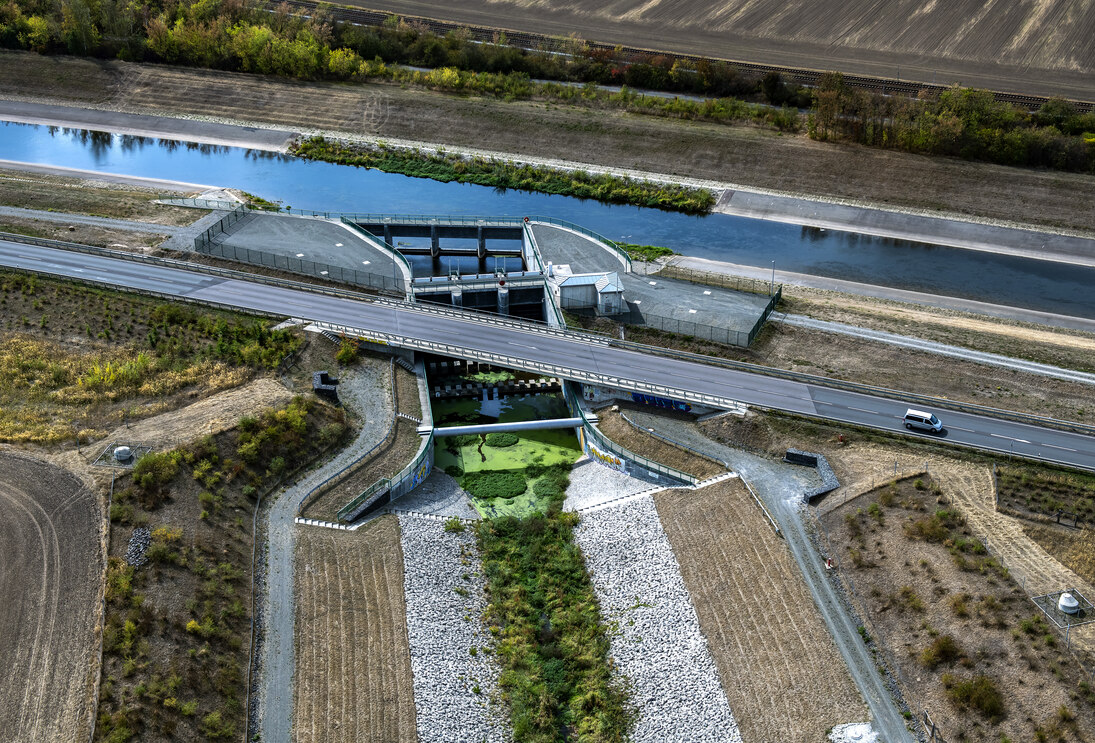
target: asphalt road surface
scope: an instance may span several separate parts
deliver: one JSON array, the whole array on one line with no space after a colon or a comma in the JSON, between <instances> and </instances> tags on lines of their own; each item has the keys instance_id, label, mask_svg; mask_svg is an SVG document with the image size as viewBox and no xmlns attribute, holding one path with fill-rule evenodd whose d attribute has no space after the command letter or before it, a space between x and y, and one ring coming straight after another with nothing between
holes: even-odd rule
<instances>
[{"instance_id":1,"label":"asphalt road surface","mask_svg":"<svg viewBox=\"0 0 1095 743\"><path fill-rule=\"evenodd\" d=\"M488 324L469 318L426 313L392 303L375 303L222 277L177 268L0 240L0 265L163 293L185 299L214 302L241 308L342 325L396 337L395 344L404 338L460 346L470 359L498 353L531 365L564 365L573 371L613 378L604 382L612 387L640 383L668 386L683 393L731 398L742 403L904 433L901 419L908 405L900 400L865 395L607 346L603 341ZM953 411L941 407L931 410L943 421L944 432L932 436L940 441L1067 464L1095 471L1095 437Z\"/></svg>"}]
</instances>

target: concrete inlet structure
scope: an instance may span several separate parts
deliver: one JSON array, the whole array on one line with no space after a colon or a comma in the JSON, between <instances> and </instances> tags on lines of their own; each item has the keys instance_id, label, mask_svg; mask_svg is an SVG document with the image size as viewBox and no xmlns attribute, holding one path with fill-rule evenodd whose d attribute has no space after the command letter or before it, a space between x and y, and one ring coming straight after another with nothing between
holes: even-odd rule
<instances>
[{"instance_id":1,"label":"concrete inlet structure","mask_svg":"<svg viewBox=\"0 0 1095 743\"><path fill-rule=\"evenodd\" d=\"M383 237L384 241L390 245L395 245L396 239L400 237L421 238L430 237L430 256L437 258L443 253L440 243L442 237L466 239L475 239L478 245L477 254L480 259L495 253L487 249L487 241L493 239L521 241L525 234L521 225L499 223L486 219L479 219L471 223L461 219L437 217L423 217L417 222L388 219L374 219L352 220L361 228L375 235Z\"/></svg>"}]
</instances>

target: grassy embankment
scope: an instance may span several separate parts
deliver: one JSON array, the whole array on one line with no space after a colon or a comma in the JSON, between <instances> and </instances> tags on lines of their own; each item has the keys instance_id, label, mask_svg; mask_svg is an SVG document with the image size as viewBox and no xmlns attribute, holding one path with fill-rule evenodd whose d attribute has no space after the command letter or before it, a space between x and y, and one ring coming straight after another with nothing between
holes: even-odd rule
<instances>
[{"instance_id":1,"label":"grassy embankment","mask_svg":"<svg viewBox=\"0 0 1095 743\"><path fill-rule=\"evenodd\" d=\"M696 214L708 212L715 202L715 196L710 190L636 180L604 174L592 174L581 171L565 171L544 167L520 164L496 159L470 158L448 153L426 153L380 145L351 145L327 140L322 137L312 137L291 147L293 154L309 159L376 169L446 182L458 182L555 194Z\"/></svg>"},{"instance_id":2,"label":"grassy embankment","mask_svg":"<svg viewBox=\"0 0 1095 743\"><path fill-rule=\"evenodd\" d=\"M0 441L45 444L71 439L78 431L82 438L103 435L110 426L159 411L174 394L201 393L235 387L249 379L257 369L271 369L301 342L292 332L270 330L268 321L236 314L165 303L135 295L15 273L0 273L0 415Z\"/></svg>"},{"instance_id":3,"label":"grassy embankment","mask_svg":"<svg viewBox=\"0 0 1095 743\"><path fill-rule=\"evenodd\" d=\"M113 523L107 579L102 675L96 740L120 743L136 737L142 740L209 740L237 738L246 727L245 686L251 615L252 518L257 499L287 475L316 458L343 436L345 429L341 411L310 399L296 398L285 408L240 421L237 428L169 452L149 454L139 461L128 482L120 479L109 514ZM152 531L146 564L136 567L126 562L127 545L136 526Z\"/></svg>"}]
</instances>

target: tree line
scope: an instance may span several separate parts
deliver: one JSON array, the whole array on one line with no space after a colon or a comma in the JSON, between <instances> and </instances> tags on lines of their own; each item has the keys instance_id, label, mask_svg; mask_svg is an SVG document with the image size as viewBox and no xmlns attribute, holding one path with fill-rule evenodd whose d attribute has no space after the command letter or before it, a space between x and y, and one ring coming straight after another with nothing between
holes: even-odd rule
<instances>
[{"instance_id":1,"label":"tree line","mask_svg":"<svg viewBox=\"0 0 1095 743\"><path fill-rule=\"evenodd\" d=\"M449 91L475 92L512 100L537 97L621 108L635 113L715 121L745 121L793 132L805 129L812 138L1008 164L1095 173L1095 114L1079 114L1068 101L1052 100L1033 113L994 99L992 93L955 87L938 94L923 90L919 98L894 97L847 86L838 73L826 74L813 90L787 84L777 72L758 78L723 62L684 60L657 54L626 55L622 50L594 49L578 38L557 39L552 50L526 50L509 45L501 32L492 44L475 43L465 29L441 36L393 16L375 27L336 22L322 5L309 16L294 13L287 5L258 5L236 0L9 0L0 6L0 47L195 66L313 80L320 79L350 81L385 80ZM707 101L635 95L634 88L701 95ZM606 83L625 86L621 93L611 94L595 87ZM407 65L429 68L429 73L406 69Z\"/></svg>"}]
</instances>

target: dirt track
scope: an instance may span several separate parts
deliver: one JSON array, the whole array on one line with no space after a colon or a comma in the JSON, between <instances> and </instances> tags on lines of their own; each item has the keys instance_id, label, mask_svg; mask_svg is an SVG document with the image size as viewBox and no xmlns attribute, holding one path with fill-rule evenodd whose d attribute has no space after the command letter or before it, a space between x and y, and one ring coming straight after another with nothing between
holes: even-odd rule
<instances>
[{"instance_id":1,"label":"dirt track","mask_svg":"<svg viewBox=\"0 0 1095 743\"><path fill-rule=\"evenodd\" d=\"M62 743L86 740L94 708L92 697L96 673L101 586L103 578L100 526L103 522L97 497L72 475L53 465L19 454L0 451L0 628L0 666L5 676L0 688L0 733L5 741L36 743L47 741Z\"/></svg>"},{"instance_id":2,"label":"dirt track","mask_svg":"<svg viewBox=\"0 0 1095 743\"><path fill-rule=\"evenodd\" d=\"M385 516L370 525L349 533L320 528L301 528L297 548L297 667L293 740L302 743L417 740L415 712L403 590L403 562L398 521L395 516Z\"/></svg>"},{"instance_id":3,"label":"dirt track","mask_svg":"<svg viewBox=\"0 0 1095 743\"><path fill-rule=\"evenodd\" d=\"M696 492L676 490L655 495L655 502L725 686L725 692L744 739L750 743L804 743L822 740L826 730L837 724L867 720L866 709L783 541L776 535L739 480L729 480Z\"/></svg>"}]
</instances>

